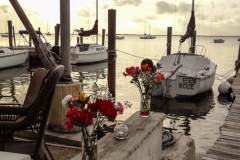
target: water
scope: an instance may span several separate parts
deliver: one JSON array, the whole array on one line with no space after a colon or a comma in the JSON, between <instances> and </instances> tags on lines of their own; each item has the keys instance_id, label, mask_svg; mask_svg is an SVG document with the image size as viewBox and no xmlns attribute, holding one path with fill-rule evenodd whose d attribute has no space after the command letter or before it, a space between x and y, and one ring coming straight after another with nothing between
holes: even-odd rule
<instances>
[{"instance_id":1,"label":"water","mask_svg":"<svg viewBox=\"0 0 240 160\"><path fill-rule=\"evenodd\" d=\"M223 123L228 112L229 103L229 97L219 95L218 90L218 86L229 77L233 76L235 72L233 69L238 56L239 43L237 40L238 37L224 37L225 43L219 44L211 43L213 37L197 37L197 45L203 45L207 47L206 55L217 64L217 71L215 81L211 91L202 95L183 100L153 98L152 103L152 109L160 112L164 112L167 116L162 125L167 128L174 128L173 132L180 132L194 139L196 148L196 160L201 159L206 151L211 147L219 136L219 128ZM116 118L121 121L125 120L135 112L139 110L140 102L140 96L137 87L131 84L130 83L130 77L124 77L122 72L124 72L126 67L140 65L143 57L152 59L156 63L162 55L166 54L166 36L157 36L156 39L148 40L143 40L138 37L140 36L125 36L125 40L117 40L116 43L117 54L116 61L116 99L121 102L128 101L132 103L132 108L125 109L124 114ZM15 95L22 104L30 81L30 73L27 72L25 68L20 67L1 71L0 72L0 94ZM95 83L103 85L107 85L107 62L101 64L73 66L72 77L74 81L81 81L83 84L83 89L87 91ZM178 36L173 37L172 51L177 51L178 47ZM4 38L0 38L0 46L6 46L8 43L8 39ZM54 45L54 35L50 36L45 36L50 43ZM71 45L76 44L76 36L72 36ZM186 43L182 46L182 50L188 49L188 42L184 42ZM92 42L92 38L84 39L84 42ZM24 39L17 37L16 42L21 41Z\"/></svg>"}]
</instances>

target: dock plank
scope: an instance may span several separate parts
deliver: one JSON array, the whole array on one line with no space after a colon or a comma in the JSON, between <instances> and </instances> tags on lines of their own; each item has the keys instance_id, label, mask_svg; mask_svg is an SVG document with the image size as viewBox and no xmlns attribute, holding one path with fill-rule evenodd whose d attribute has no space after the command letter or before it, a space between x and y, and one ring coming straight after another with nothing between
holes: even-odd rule
<instances>
[{"instance_id":1,"label":"dock plank","mask_svg":"<svg viewBox=\"0 0 240 160\"><path fill-rule=\"evenodd\" d=\"M221 127L220 125L220 135L219 137L211 148L209 148L205 155L204 155L202 159L205 160L234 160L238 159L240 160L240 151L239 153L240 147L240 73L239 71L236 78L235 78L231 87L233 89L233 93L235 97L233 104L232 104L227 116L226 117L225 121Z\"/></svg>"}]
</instances>

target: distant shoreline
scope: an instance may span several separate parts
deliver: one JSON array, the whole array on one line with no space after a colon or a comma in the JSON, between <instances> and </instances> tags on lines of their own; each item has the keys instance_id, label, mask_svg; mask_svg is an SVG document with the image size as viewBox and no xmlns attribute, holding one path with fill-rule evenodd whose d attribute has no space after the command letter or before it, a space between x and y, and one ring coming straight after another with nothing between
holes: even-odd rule
<instances>
[{"instance_id":1,"label":"distant shoreline","mask_svg":"<svg viewBox=\"0 0 240 160\"><path fill-rule=\"evenodd\" d=\"M212 36L204 35L197 35L197 37L240 37L240 36L235 35L237 36L228 36L216 35ZM117 35L121 35L128 36L126 35L133 36L141 36L144 34L115 34ZM151 35L154 36L168 36L166 35ZM179 37L183 35L171 35L174 36L179 36ZM79 35L77 34L71 34L70 32L70 35ZM51 33L51 35L56 35L53 33ZM6 32L4 33L0 33L1 34L6 34ZM20 33L16 33L14 34L18 34ZM43 33L41 34L45 34L47 33ZM99 35L101 35L100 33Z\"/></svg>"}]
</instances>

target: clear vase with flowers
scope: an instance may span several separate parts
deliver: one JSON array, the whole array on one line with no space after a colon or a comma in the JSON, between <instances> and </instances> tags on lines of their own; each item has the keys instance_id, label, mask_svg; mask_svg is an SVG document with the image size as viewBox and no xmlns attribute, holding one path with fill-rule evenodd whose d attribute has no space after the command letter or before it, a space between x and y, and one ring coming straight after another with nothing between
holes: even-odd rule
<instances>
[{"instance_id":1,"label":"clear vase with flowers","mask_svg":"<svg viewBox=\"0 0 240 160\"><path fill-rule=\"evenodd\" d=\"M162 80L166 79L165 78L161 73L156 71L155 66L153 66L152 60L146 59L144 60L143 60L141 65L140 67L136 66L127 67L123 73L123 74L126 78L128 76L132 77L130 83L132 83L138 87L140 94L141 98L140 107L140 116L143 117L148 117L150 113L150 99L153 92L156 89L161 85Z\"/></svg>"},{"instance_id":2,"label":"clear vase with flowers","mask_svg":"<svg viewBox=\"0 0 240 160\"><path fill-rule=\"evenodd\" d=\"M97 160L97 131L101 128L108 132L114 132L112 128L105 124L106 121L116 122L116 118L117 114L123 114L123 105L119 102L115 105L111 100L102 98L94 97L96 98L91 98L91 96L88 96L84 93L82 93L78 95L67 95L62 101L63 107L67 107L71 108L67 111L66 118L67 116L66 127L70 130L72 130L74 126L80 127L82 132L82 160Z\"/></svg>"}]
</instances>

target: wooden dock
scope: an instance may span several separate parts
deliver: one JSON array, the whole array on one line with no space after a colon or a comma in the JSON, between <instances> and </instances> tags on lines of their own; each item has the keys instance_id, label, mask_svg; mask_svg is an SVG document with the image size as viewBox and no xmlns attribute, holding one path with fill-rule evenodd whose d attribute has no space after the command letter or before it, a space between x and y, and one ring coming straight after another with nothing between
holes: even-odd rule
<instances>
[{"instance_id":1,"label":"wooden dock","mask_svg":"<svg viewBox=\"0 0 240 160\"><path fill-rule=\"evenodd\" d=\"M202 159L205 160L240 160L240 72L238 72L237 76L234 81L232 85L233 93L235 97L234 101L225 120L224 124L220 127L220 135L219 137L214 144L206 153Z\"/></svg>"}]
</instances>

